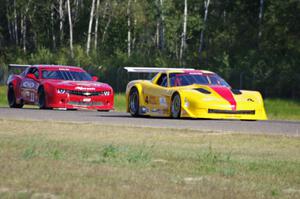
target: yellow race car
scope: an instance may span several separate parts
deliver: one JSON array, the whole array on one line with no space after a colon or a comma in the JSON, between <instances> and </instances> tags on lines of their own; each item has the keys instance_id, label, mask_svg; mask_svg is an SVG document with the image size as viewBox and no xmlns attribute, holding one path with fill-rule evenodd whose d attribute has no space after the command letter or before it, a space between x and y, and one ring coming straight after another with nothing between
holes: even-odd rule
<instances>
[{"instance_id":1,"label":"yellow race car","mask_svg":"<svg viewBox=\"0 0 300 199\"><path fill-rule=\"evenodd\" d=\"M127 111L133 116L143 116L141 115L178 118L200 118L223 119L256 120L266 120L267 118L262 97L260 93L256 91L238 90L232 89L229 84L216 74L210 71L189 69L171 68L124 67L128 72L147 73L157 73L152 80L137 80L129 82L126 89L126 99Z\"/></svg>"}]
</instances>

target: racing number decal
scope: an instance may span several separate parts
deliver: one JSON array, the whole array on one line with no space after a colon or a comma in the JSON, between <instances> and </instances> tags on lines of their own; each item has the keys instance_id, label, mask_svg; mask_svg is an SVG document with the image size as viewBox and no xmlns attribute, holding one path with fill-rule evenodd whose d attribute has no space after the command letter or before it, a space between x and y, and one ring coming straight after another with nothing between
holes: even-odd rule
<instances>
[{"instance_id":1,"label":"racing number decal","mask_svg":"<svg viewBox=\"0 0 300 199\"><path fill-rule=\"evenodd\" d=\"M32 80L24 80L21 85L22 88L31 89L33 89L35 86L35 82Z\"/></svg>"},{"instance_id":2,"label":"racing number decal","mask_svg":"<svg viewBox=\"0 0 300 199\"><path fill-rule=\"evenodd\" d=\"M38 83L33 80L29 79L24 79L21 83L21 94L23 99L30 102L35 102L36 98L36 93L38 92L36 92L38 87Z\"/></svg>"},{"instance_id":3,"label":"racing number decal","mask_svg":"<svg viewBox=\"0 0 300 199\"><path fill-rule=\"evenodd\" d=\"M31 92L30 95L30 101L33 102L35 101L35 96L33 92Z\"/></svg>"}]
</instances>

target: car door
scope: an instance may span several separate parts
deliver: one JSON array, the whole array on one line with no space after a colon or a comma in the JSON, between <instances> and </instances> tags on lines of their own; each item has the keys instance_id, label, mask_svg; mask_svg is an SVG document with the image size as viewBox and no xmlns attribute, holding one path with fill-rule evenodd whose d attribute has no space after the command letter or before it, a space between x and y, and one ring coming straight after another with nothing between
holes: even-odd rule
<instances>
[{"instance_id":1,"label":"car door","mask_svg":"<svg viewBox=\"0 0 300 199\"><path fill-rule=\"evenodd\" d=\"M145 86L143 90L144 90L144 93L146 104L148 104L149 111L151 115L153 115L164 116L169 114L169 103L171 95L169 91L168 76L166 73L162 73L157 79L157 80L150 85Z\"/></svg>"},{"instance_id":2,"label":"car door","mask_svg":"<svg viewBox=\"0 0 300 199\"><path fill-rule=\"evenodd\" d=\"M39 80L40 76L39 71L37 67L30 67L27 71L27 72L21 82L20 88L21 94L22 99L27 103L33 104L37 103L38 99L38 95L37 95L39 84Z\"/></svg>"}]
</instances>

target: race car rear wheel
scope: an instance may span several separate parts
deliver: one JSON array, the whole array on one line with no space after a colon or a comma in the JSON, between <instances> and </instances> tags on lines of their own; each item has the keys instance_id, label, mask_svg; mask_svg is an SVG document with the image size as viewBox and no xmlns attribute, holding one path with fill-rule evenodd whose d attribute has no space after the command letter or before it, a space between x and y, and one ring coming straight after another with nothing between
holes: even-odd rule
<instances>
[{"instance_id":1,"label":"race car rear wheel","mask_svg":"<svg viewBox=\"0 0 300 199\"><path fill-rule=\"evenodd\" d=\"M177 93L175 93L172 98L171 109L171 117L174 118L180 118L181 110L181 102L180 95Z\"/></svg>"},{"instance_id":2,"label":"race car rear wheel","mask_svg":"<svg viewBox=\"0 0 300 199\"><path fill-rule=\"evenodd\" d=\"M136 88L132 88L134 89L131 89L129 96L129 112L130 112L132 116L138 116L139 114L139 97L138 90Z\"/></svg>"},{"instance_id":3,"label":"race car rear wheel","mask_svg":"<svg viewBox=\"0 0 300 199\"><path fill-rule=\"evenodd\" d=\"M46 103L46 99L45 92L43 87L40 87L38 91L38 104L40 109L47 109Z\"/></svg>"},{"instance_id":4,"label":"race car rear wheel","mask_svg":"<svg viewBox=\"0 0 300 199\"><path fill-rule=\"evenodd\" d=\"M22 108L24 104L21 102L19 105L16 101L15 93L14 90L13 85L9 85L7 97L8 103L10 108Z\"/></svg>"}]
</instances>

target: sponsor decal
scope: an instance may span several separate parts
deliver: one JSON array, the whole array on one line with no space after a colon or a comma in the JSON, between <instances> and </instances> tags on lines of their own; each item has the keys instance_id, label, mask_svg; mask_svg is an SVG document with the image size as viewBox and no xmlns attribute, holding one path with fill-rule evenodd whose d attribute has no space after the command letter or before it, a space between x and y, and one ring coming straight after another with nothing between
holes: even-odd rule
<instances>
[{"instance_id":1,"label":"sponsor decal","mask_svg":"<svg viewBox=\"0 0 300 199\"><path fill-rule=\"evenodd\" d=\"M89 83L80 83L76 84L79 86L92 87L90 86L96 87L101 85L101 83L93 83L87 82Z\"/></svg>"},{"instance_id":2,"label":"sponsor decal","mask_svg":"<svg viewBox=\"0 0 300 199\"><path fill-rule=\"evenodd\" d=\"M25 94L26 97L29 97L30 96L30 92L28 91L26 91Z\"/></svg>"},{"instance_id":3,"label":"sponsor decal","mask_svg":"<svg viewBox=\"0 0 300 199\"><path fill-rule=\"evenodd\" d=\"M69 71L69 69L67 68L59 68L60 71Z\"/></svg>"},{"instance_id":4,"label":"sponsor decal","mask_svg":"<svg viewBox=\"0 0 300 199\"><path fill-rule=\"evenodd\" d=\"M163 106L167 106L167 102L165 97L160 97L159 100L160 105Z\"/></svg>"},{"instance_id":5,"label":"sponsor decal","mask_svg":"<svg viewBox=\"0 0 300 199\"><path fill-rule=\"evenodd\" d=\"M159 112L159 109L154 108L150 111L153 112Z\"/></svg>"},{"instance_id":6,"label":"sponsor decal","mask_svg":"<svg viewBox=\"0 0 300 199\"><path fill-rule=\"evenodd\" d=\"M91 102L91 98L85 98L84 97L83 102Z\"/></svg>"},{"instance_id":7,"label":"sponsor decal","mask_svg":"<svg viewBox=\"0 0 300 199\"><path fill-rule=\"evenodd\" d=\"M147 107L142 107L141 110L142 113L146 113L150 111L149 110Z\"/></svg>"},{"instance_id":8,"label":"sponsor decal","mask_svg":"<svg viewBox=\"0 0 300 199\"><path fill-rule=\"evenodd\" d=\"M149 96L148 101L149 104L156 104L156 98L153 96Z\"/></svg>"},{"instance_id":9,"label":"sponsor decal","mask_svg":"<svg viewBox=\"0 0 300 199\"><path fill-rule=\"evenodd\" d=\"M85 91L94 91L95 89L96 88L92 88L86 87L79 86L75 87L76 90Z\"/></svg>"}]
</instances>

